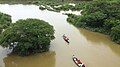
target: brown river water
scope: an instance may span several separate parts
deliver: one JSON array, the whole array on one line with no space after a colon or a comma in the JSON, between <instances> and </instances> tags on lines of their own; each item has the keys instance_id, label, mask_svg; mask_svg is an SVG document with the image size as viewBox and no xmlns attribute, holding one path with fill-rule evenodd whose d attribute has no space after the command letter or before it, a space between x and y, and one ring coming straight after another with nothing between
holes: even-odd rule
<instances>
[{"instance_id":1,"label":"brown river water","mask_svg":"<svg viewBox=\"0 0 120 67\"><path fill-rule=\"evenodd\" d=\"M73 54L77 56L81 61L85 63L86 67L120 67L120 45L117 44L111 41L110 37L107 36L102 34L93 32L83 29L74 27L72 24L67 23L66 18L67 20L67 16L60 13L45 10L43 11L39 10L39 7L34 5L23 5L19 4L13 5L1 4L0 7L0 12L2 12L8 14L12 16L12 21L13 23L19 19L34 18L36 18L47 21L48 22L52 25L54 26L55 32L55 36L56 38L52 41L51 42L50 51L48 52L43 53L39 53L35 55L24 57L22 57L14 55L6 55L10 52L6 49L2 49L4 48L0 47L0 67L77 67L74 63L72 59L72 56ZM68 44L63 40L62 35L65 34L69 37L70 41L70 44Z\"/></svg>"}]
</instances>

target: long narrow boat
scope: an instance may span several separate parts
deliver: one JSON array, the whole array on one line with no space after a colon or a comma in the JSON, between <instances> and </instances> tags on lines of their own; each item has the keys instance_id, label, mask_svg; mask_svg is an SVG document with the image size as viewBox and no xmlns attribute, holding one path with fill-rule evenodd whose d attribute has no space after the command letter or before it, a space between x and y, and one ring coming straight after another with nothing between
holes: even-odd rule
<instances>
[{"instance_id":1,"label":"long narrow boat","mask_svg":"<svg viewBox=\"0 0 120 67\"><path fill-rule=\"evenodd\" d=\"M79 67L85 67L84 63L83 63L74 55L73 54L72 58L75 64Z\"/></svg>"},{"instance_id":2,"label":"long narrow boat","mask_svg":"<svg viewBox=\"0 0 120 67\"><path fill-rule=\"evenodd\" d=\"M64 34L63 36L64 42L65 40L68 44L69 42L69 38L67 38Z\"/></svg>"}]
</instances>

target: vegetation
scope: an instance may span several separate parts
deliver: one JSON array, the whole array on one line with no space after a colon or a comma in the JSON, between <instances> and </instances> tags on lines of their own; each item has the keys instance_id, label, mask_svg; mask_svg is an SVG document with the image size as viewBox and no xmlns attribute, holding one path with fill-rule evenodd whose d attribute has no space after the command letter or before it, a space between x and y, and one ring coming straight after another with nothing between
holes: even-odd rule
<instances>
[{"instance_id":1,"label":"vegetation","mask_svg":"<svg viewBox=\"0 0 120 67\"><path fill-rule=\"evenodd\" d=\"M45 7L41 5L39 8L39 9L43 10L47 9Z\"/></svg>"},{"instance_id":2,"label":"vegetation","mask_svg":"<svg viewBox=\"0 0 120 67\"><path fill-rule=\"evenodd\" d=\"M33 1L39 1L37 0L0 0L0 4L32 4Z\"/></svg>"},{"instance_id":3,"label":"vegetation","mask_svg":"<svg viewBox=\"0 0 120 67\"><path fill-rule=\"evenodd\" d=\"M55 11L66 10L64 11L70 10L74 11L79 10L77 11L83 10L82 13L82 15L81 16L77 16L72 14L68 14L68 18L67 21L79 27L81 27L94 31L99 32L110 35L112 38L112 40L117 41L115 42L120 43L119 39L120 35L119 36L115 35L119 38L115 38L114 33L113 35L113 30L117 28L112 29L114 28L112 27L115 27L120 24L120 1L118 0L69 0L71 1L63 0L62 1L56 0L50 0L52 1L47 1L45 5L45 3L41 5L44 5L45 7L46 8L39 7L42 9L46 9ZM46 2L42 0L40 1L37 3L38 5L41 4L41 1L44 2ZM74 6L69 4L71 2L76 4ZM46 4L53 8L54 9L50 9L50 8L46 6ZM59 3L54 3L58 1L59 1ZM116 33L118 33L117 30Z\"/></svg>"},{"instance_id":4,"label":"vegetation","mask_svg":"<svg viewBox=\"0 0 120 67\"><path fill-rule=\"evenodd\" d=\"M4 47L12 49L12 53L17 54L23 56L24 56L37 53L40 52L48 51L49 49L50 42L53 38L54 40L54 33L53 26L50 25L46 22L42 20L34 19L30 19L22 20L23 19L19 20L15 23L13 24L8 28L1 34L0 44L3 48Z\"/></svg>"},{"instance_id":5,"label":"vegetation","mask_svg":"<svg viewBox=\"0 0 120 67\"><path fill-rule=\"evenodd\" d=\"M66 11L70 10L74 11L78 11L84 8L85 8L85 4L90 3L88 2L82 1L84 2L79 2L74 5L72 5L69 3L62 5L59 7L53 7L54 9L58 11L62 10Z\"/></svg>"},{"instance_id":6,"label":"vegetation","mask_svg":"<svg viewBox=\"0 0 120 67\"><path fill-rule=\"evenodd\" d=\"M92 0L40 0L40 1L33 1L32 3L41 7L40 8L41 10L47 9L47 10L51 10L51 11L60 11L60 10L81 10L81 8L85 7L83 5L89 2L86 2L86 1L92 1ZM76 5L74 6L69 3L75 3ZM45 6L45 8L43 7L42 6ZM48 6L50 6L49 8ZM41 5L43 5L41 6ZM52 9L51 8L52 7ZM85 1L85 2L84 1Z\"/></svg>"},{"instance_id":7,"label":"vegetation","mask_svg":"<svg viewBox=\"0 0 120 67\"><path fill-rule=\"evenodd\" d=\"M11 16L7 14L5 14L0 12L0 33L5 29L9 27L10 26L12 21L11 20Z\"/></svg>"},{"instance_id":8,"label":"vegetation","mask_svg":"<svg viewBox=\"0 0 120 67\"><path fill-rule=\"evenodd\" d=\"M120 43L120 1L114 0L115 1L111 0L113 1L94 1L86 4L84 8L83 7L82 15L80 16L78 16L70 14L67 16L69 16L67 20L69 22L79 27L82 27L90 30L99 32L104 33L110 35L111 35L112 39L113 40L117 42L118 43Z\"/></svg>"},{"instance_id":9,"label":"vegetation","mask_svg":"<svg viewBox=\"0 0 120 67\"><path fill-rule=\"evenodd\" d=\"M118 43L120 43L120 24L118 25L117 25L114 27L112 27L111 35L113 40L117 42Z\"/></svg>"}]
</instances>

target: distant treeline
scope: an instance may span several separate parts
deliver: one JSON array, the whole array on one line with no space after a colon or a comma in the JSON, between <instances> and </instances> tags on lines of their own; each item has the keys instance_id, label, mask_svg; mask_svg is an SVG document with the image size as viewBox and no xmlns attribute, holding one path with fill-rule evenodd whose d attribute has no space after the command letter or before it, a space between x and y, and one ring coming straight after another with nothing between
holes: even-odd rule
<instances>
[{"instance_id":1,"label":"distant treeline","mask_svg":"<svg viewBox=\"0 0 120 67\"><path fill-rule=\"evenodd\" d=\"M91 0L0 0L0 3L15 4L32 4L34 2L41 2L43 4L50 3L54 4L58 3L61 4L65 2L73 2L86 1L93 1Z\"/></svg>"},{"instance_id":2,"label":"distant treeline","mask_svg":"<svg viewBox=\"0 0 120 67\"><path fill-rule=\"evenodd\" d=\"M39 1L37 0L0 0L0 4L32 4L33 1Z\"/></svg>"}]
</instances>

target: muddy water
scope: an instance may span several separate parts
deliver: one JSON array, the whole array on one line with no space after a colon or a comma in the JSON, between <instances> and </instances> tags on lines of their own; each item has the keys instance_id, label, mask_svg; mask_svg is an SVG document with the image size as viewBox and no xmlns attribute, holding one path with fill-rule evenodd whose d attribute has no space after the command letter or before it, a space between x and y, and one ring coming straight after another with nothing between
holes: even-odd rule
<instances>
[{"instance_id":1,"label":"muddy water","mask_svg":"<svg viewBox=\"0 0 120 67\"><path fill-rule=\"evenodd\" d=\"M117 44L111 41L109 37L108 36L97 33L92 32L82 29L77 28L70 24L66 21L67 16L60 13L53 12L45 10L46 11L41 11L38 6L30 5L11 5L3 4L1 5L0 6L0 11L4 13L10 14L12 17L13 23L19 19L34 18L36 18L44 20L48 22L52 25L54 26L55 31L55 35L56 39L54 39L51 43L50 51L40 54L41 53L31 56L25 57L21 57L13 55L8 55L6 54L10 52L6 49L2 49L4 48L0 47L0 67L77 67L74 63L71 58L73 54L77 56L79 59L85 63L87 67L120 67L120 46ZM68 44L62 39L62 35L65 34L70 38L70 44Z\"/></svg>"}]
</instances>

